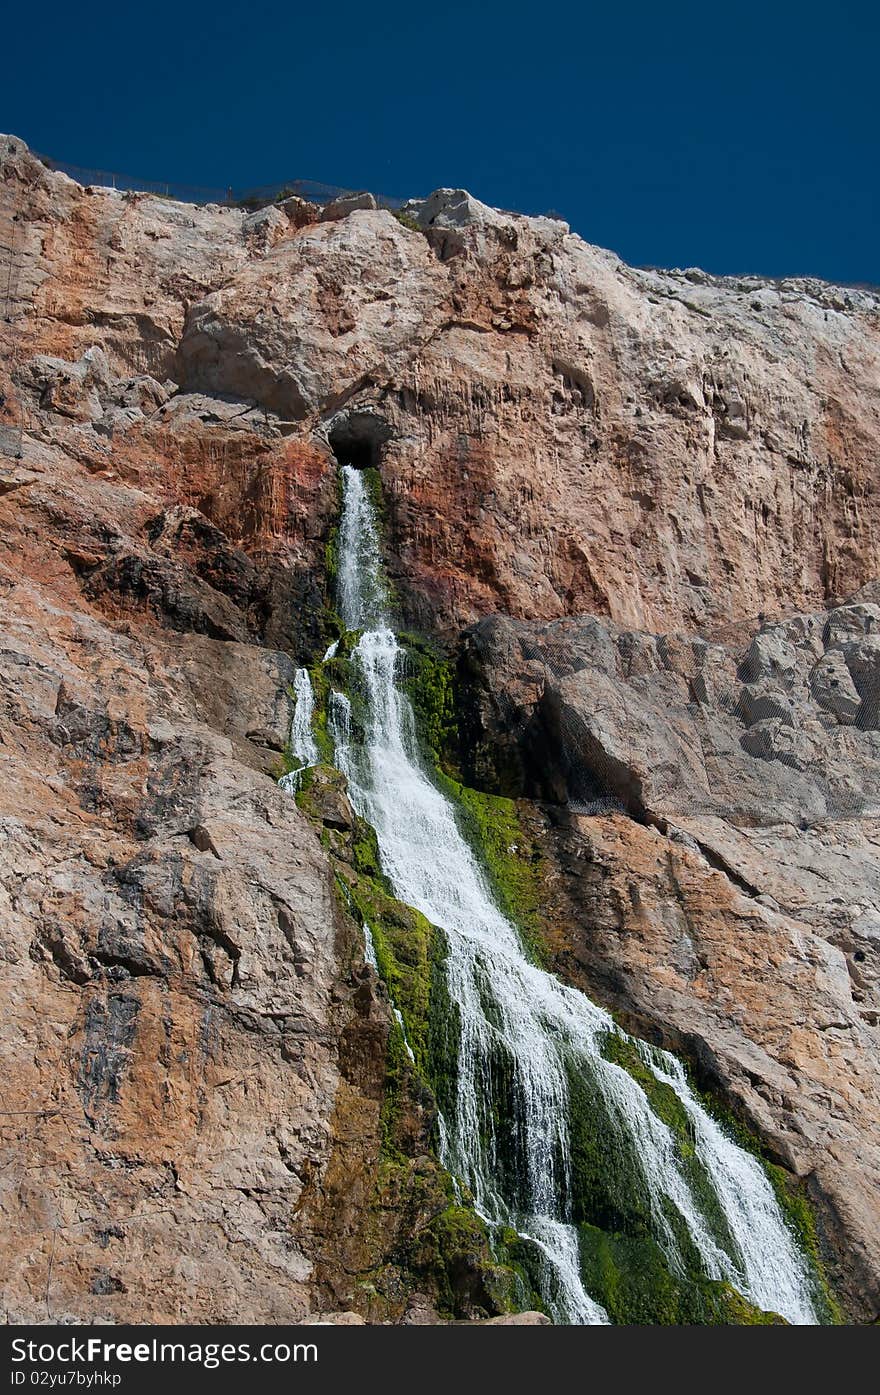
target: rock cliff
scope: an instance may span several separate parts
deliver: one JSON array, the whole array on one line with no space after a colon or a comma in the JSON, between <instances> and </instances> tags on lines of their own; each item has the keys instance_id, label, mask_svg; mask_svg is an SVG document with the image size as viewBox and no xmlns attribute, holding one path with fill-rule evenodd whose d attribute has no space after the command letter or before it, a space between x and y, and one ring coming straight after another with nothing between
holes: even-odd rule
<instances>
[{"instance_id":1,"label":"rock cliff","mask_svg":"<svg viewBox=\"0 0 880 1395\"><path fill-rule=\"evenodd\" d=\"M880 646L874 632L880 621L876 583L834 611L742 625L734 641L626 631L594 618L565 619L542 625L493 616L464 633L460 659L471 779L538 802L529 827L547 858L545 933L557 969L609 1003L643 1035L690 1058L705 1085L722 1094L755 1129L776 1161L804 1179L826 1217L824 1236L840 1287L868 1315L877 1304L880 1261L880 1075L877 1054L880 990L877 955L880 896L880 806L878 800Z\"/></svg>"},{"instance_id":2,"label":"rock cliff","mask_svg":"<svg viewBox=\"0 0 880 1395\"><path fill-rule=\"evenodd\" d=\"M437 1241L444 1184L429 1156L430 1106L407 1084L395 1170L384 1161L390 1008L338 886L354 866L356 830L301 810L275 786L288 736L293 666L317 656L334 633L326 576L338 506L335 457L381 468L390 568L406 623L439 639L457 663L463 762L473 784L516 796L546 867L545 937L555 965L656 1039L677 1048L811 1193L827 1264L851 1316L868 1321L880 1311L877 937L880 918L878 862L880 295L817 283L633 269L570 234L564 223L497 213L459 191L441 191L394 216L359 199L322 210L294 199L253 213L83 187L41 165L17 139L0 136L0 236L7 253L0 332L0 598L2 605L0 900L2 907L4 1304L8 1319L282 1320L354 1308L372 1320L422 1321L499 1312L479 1240Z\"/></svg>"}]
</instances>

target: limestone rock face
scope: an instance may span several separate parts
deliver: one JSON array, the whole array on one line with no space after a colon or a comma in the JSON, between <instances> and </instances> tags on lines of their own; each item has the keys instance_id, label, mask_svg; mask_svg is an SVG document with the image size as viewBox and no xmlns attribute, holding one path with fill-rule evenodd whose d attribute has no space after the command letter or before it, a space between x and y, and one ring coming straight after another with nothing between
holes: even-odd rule
<instances>
[{"instance_id":1,"label":"limestone rock face","mask_svg":"<svg viewBox=\"0 0 880 1395\"><path fill-rule=\"evenodd\" d=\"M569 235L563 223L503 216L464 196L443 193L418 209L425 235L399 228L388 212L362 212L276 248L269 260L250 266L189 312L178 373L188 384L260 397L270 407L310 426L332 407L374 405L394 427L382 466L390 497L395 558L414 616L459 624L491 610L547 618L589 610L644 628L713 624L773 606L815 607L856 588L869 552L876 572L876 501L870 484L878 430L878 299L806 282L726 281L636 270Z\"/></svg>"},{"instance_id":2,"label":"limestone rock face","mask_svg":"<svg viewBox=\"0 0 880 1395\"><path fill-rule=\"evenodd\" d=\"M221 275L227 230L242 261L258 234L240 215L167 206L168 228L121 195L86 192L37 166L18 142L5 142L4 235L15 242L10 317L2 322L5 426L0 446L0 937L4 1098L0 1117L3 1316L9 1321L287 1322L348 1307L356 1280L340 1260L340 1247L365 1225L381 1148L381 1110L390 1009L378 978L364 966L361 930L341 908L330 861L312 824L275 782L290 731L293 667L321 644L323 518L336 502L326 451L268 434L252 403L176 393L161 344L177 345L188 286L203 250L205 278ZM323 1179L340 1146L340 1099L358 1129L344 1151L352 1192L343 1221ZM126 290L98 274L123 263ZM88 260L91 237L114 251Z\"/></svg>"},{"instance_id":3,"label":"limestone rock face","mask_svg":"<svg viewBox=\"0 0 880 1395\"><path fill-rule=\"evenodd\" d=\"M551 218L527 219L488 208L463 190L440 190L393 215L361 196L324 210L294 197L262 210L197 206L78 184L45 168L15 137L0 137L0 239L8 254L0 325L0 938L5 1114L1 1113L4 1315L21 1320L439 1320L437 1283L399 1268L432 1184L424 1101L403 1110L413 1155L376 1210L390 1004L332 887L354 835L345 790L326 772L314 777L311 820L274 785L287 737L293 668L320 656L334 632L325 585L339 503L335 457L379 466L385 495L388 564L404 618L457 652L469 779L519 796L545 850L547 933L557 968L655 1039L680 1049L811 1191L834 1275L854 1316L880 1311L877 1072L880 772L880 297L823 283L630 268ZM365 1297L380 1268L392 1298Z\"/></svg>"},{"instance_id":4,"label":"limestone rock face","mask_svg":"<svg viewBox=\"0 0 880 1395\"><path fill-rule=\"evenodd\" d=\"M467 681L474 776L541 801L535 821L551 867L545 922L558 969L623 1014L638 1032L688 1056L702 1077L754 1126L776 1159L807 1182L825 1217L825 1241L840 1288L865 1318L880 1305L880 959L876 950L880 925L880 747L866 634L875 607L856 598L829 613L798 615L723 644L683 635L649 636L590 618L531 625L497 618L483 621L463 636L461 667Z\"/></svg>"},{"instance_id":5,"label":"limestone rock face","mask_svg":"<svg viewBox=\"0 0 880 1395\"><path fill-rule=\"evenodd\" d=\"M344 195L332 201L324 206L321 211L321 221L331 221L347 217L352 212L359 210L375 210L378 206L375 198L370 192L363 192Z\"/></svg>"},{"instance_id":6,"label":"limestone rock face","mask_svg":"<svg viewBox=\"0 0 880 1395\"><path fill-rule=\"evenodd\" d=\"M655 635L624 630L596 619L567 619L543 625L493 617L468 630L463 641L464 664L479 677L477 698L486 754L519 763L519 788L576 803L611 797L635 816L702 813L724 817L740 825L811 824L825 818L879 815L880 739L875 695L880 654L870 637L846 628L871 620L874 607L853 602L826 613L799 615L762 627L748 643L724 643L690 635Z\"/></svg>"},{"instance_id":7,"label":"limestone rock face","mask_svg":"<svg viewBox=\"0 0 880 1395\"><path fill-rule=\"evenodd\" d=\"M10 312L18 315L18 382L34 377L30 358L47 353L75 365L86 350L101 348L116 376L146 374L184 390L234 398L237 430L263 419L268 440L280 430L308 439L338 412L374 408L392 428L381 461L390 503L393 559L413 619L454 627L492 611L547 619L590 611L635 628L707 627L772 608L816 609L853 591L878 570L876 456L880 414L880 299L873 293L804 280L716 279L698 271L639 271L570 234L562 221L501 214L459 190L443 190L407 207L403 223L362 198L333 210L330 222L305 222L300 200L257 214L81 188L40 166L19 142L5 138L3 162L7 225L17 218ZM94 399L73 383L76 412L95 413ZM12 384L7 413L18 412Z\"/></svg>"},{"instance_id":8,"label":"limestone rock face","mask_svg":"<svg viewBox=\"0 0 880 1395\"><path fill-rule=\"evenodd\" d=\"M290 657L250 642L184 631L183 608L117 612L103 590L81 584L101 564L86 549L112 532L124 556L148 545L131 535L144 500L39 445L28 452L35 480L1 499L0 913L4 1096L0 1118L3 1306L7 1320L291 1321L313 1309L315 1248L327 1264L328 1245L294 1220L333 1145L333 1116L340 1078L339 1041L354 1015L349 969L357 929L341 916L327 859L311 826L265 772L278 764L290 723ZM196 594L191 619L225 598L176 562L176 597ZM377 1000L376 1070L382 1070L382 1011Z\"/></svg>"},{"instance_id":9,"label":"limestone rock face","mask_svg":"<svg viewBox=\"0 0 880 1395\"><path fill-rule=\"evenodd\" d=\"M289 1217L327 1143L337 1079L333 992L339 977L338 917L324 857L311 830L274 785L236 757L234 741L198 721L174 655L126 638L83 610L70 609L32 583L11 584L6 595L3 666L4 693L2 846L5 1117L3 1145L11 1166L2 1194L5 1305L9 1320L115 1318L285 1320L309 1309L311 1263L302 1242L289 1236ZM247 722L248 687L238 686L238 718Z\"/></svg>"}]
</instances>

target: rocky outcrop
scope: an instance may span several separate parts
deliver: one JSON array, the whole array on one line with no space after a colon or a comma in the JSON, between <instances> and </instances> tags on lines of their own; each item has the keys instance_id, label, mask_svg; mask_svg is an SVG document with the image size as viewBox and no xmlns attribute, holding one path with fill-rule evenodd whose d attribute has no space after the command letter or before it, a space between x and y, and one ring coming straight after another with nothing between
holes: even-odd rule
<instances>
[{"instance_id":1,"label":"rocky outcrop","mask_svg":"<svg viewBox=\"0 0 880 1395\"><path fill-rule=\"evenodd\" d=\"M523 797L523 817L545 852L545 933L556 965L652 1037L680 1049L812 1192L833 1274L854 1316L877 1316L878 1294L877 861L880 742L877 443L880 432L880 298L824 283L639 270L571 235L563 222L498 213L463 191L441 190L393 215L364 195L323 210L292 197L264 210L204 207L76 184L0 137L0 238L9 255L0 321L1 929L4 962L4 1294L9 1319L281 1321L349 1314L410 1323L496 1311L482 1237L458 1216L439 1228L444 1184L431 1153L431 1101L405 1078L393 1168L383 1163L391 1008L336 888L355 858L344 792L329 779L309 818L274 786L287 738L292 667L319 655L335 632L325 589L338 503L334 457L381 469L392 575L405 621L460 647L461 724L470 780Z\"/></svg>"},{"instance_id":2,"label":"rocky outcrop","mask_svg":"<svg viewBox=\"0 0 880 1395\"><path fill-rule=\"evenodd\" d=\"M455 626L492 611L545 619L591 611L636 628L710 627L769 608L817 609L852 592L879 570L876 489L880 301L874 293L799 279L773 281L634 269L571 235L563 222L499 214L461 191L440 191L396 217L360 198L321 222L296 200L257 214L79 187L33 161L19 141L5 139L5 222L15 252L7 312L16 322L16 370L6 387L8 420L33 409L31 384L47 354L76 365L84 352L102 349L117 377L171 380L172 403L149 413L152 424L198 411L208 442L224 443L218 417L255 430L262 419L260 463L271 474L275 529L283 532L276 499L285 477L277 443L283 432L303 441L326 432L340 413L373 408L389 423L391 439L382 452L396 567L412 618ZM62 386L94 420L95 398L78 374L70 384L50 386L43 405L62 403ZM126 425L118 413L143 411L136 384L125 387L126 403L104 408L105 430ZM272 221L272 234L256 237L254 218ZM198 410L206 392L214 411Z\"/></svg>"},{"instance_id":3,"label":"rocky outcrop","mask_svg":"<svg viewBox=\"0 0 880 1395\"><path fill-rule=\"evenodd\" d=\"M519 765L512 778L520 791L565 801L615 800L635 816L718 815L745 827L786 823L805 827L826 819L880 814L876 788L880 767L880 586L875 582L834 610L740 628L741 639L722 642L685 634L656 635L626 630L592 617L536 625L493 616L465 634L462 667L478 679L475 696L480 734L473 759Z\"/></svg>"},{"instance_id":4,"label":"rocky outcrop","mask_svg":"<svg viewBox=\"0 0 880 1395\"><path fill-rule=\"evenodd\" d=\"M0 497L0 592L3 598L0 737L0 942L3 1021L0 1051L7 1083L0 1117L3 1311L9 1321L289 1322L359 1310L377 1322L484 1316L504 1310L482 1278L492 1259L473 1213L437 1234L449 1208L449 1180L432 1155L433 1103L404 1062L393 1079L399 1123L393 1167L387 1161L390 1006L385 986L365 960L362 925L346 910L339 879L352 876L354 819L339 778L314 782L309 817L277 785L290 732L293 659L265 642L278 616L253 601L267 592L258 563L197 511L95 473L47 444L30 440L26 480ZM276 557L267 568L282 597L296 578ZM309 642L309 613L292 611L296 647Z\"/></svg>"},{"instance_id":5,"label":"rocky outcrop","mask_svg":"<svg viewBox=\"0 0 880 1395\"><path fill-rule=\"evenodd\" d=\"M291 1233L290 1217L326 1149L339 1073L335 1041L346 1011L338 999L341 929L327 866L316 837L284 796L245 759L252 740L240 729L227 735L199 720L189 689L201 661L200 686L207 689L228 664L221 641L208 640L178 668L177 650L130 637L55 591L12 579L4 562L2 883L4 983L3 1231L4 1305L8 1320L71 1319L281 1321L309 1311L311 1262L305 1238ZM277 713L260 702L260 651L253 650L257 700L249 711L250 684L238 684L235 723L283 735Z\"/></svg>"},{"instance_id":6,"label":"rocky outcrop","mask_svg":"<svg viewBox=\"0 0 880 1395\"><path fill-rule=\"evenodd\" d=\"M8 1321L286 1322L347 1313L354 1302L378 1320L492 1315L498 1305L471 1301L481 1255L451 1245L439 1256L423 1236L447 1202L437 1162L429 1156L430 1100L410 1099L408 1076L394 1086L411 1131L398 1142L398 1170L377 1226L376 1187L382 1168L391 1010L383 984L364 961L362 931L339 897L338 870L351 856L337 818L310 820L276 784L289 736L294 665L325 645L324 523L337 507L329 450L270 431L252 404L178 392L155 348L146 373L134 346L180 334L176 317L210 213L168 207L180 240L167 250L137 215L126 275L155 301L154 327L116 307L127 298L98 279L88 283L86 308L74 309L72 284L59 282L50 313L38 294L49 250L61 246L77 266L87 228L121 244L138 199L114 205L122 230L100 224L106 198L47 175L14 143L3 190L8 214L30 188L29 222L16 221L10 319L3 322L6 423L0 462L0 767L0 936L4 1097L0 1116L3 1312ZM364 1302L365 1268L390 1273L394 1291ZM252 222L217 211L244 239L236 254L246 258L257 234ZM205 275L217 275L217 240L208 240ZM342 841L332 861L321 839L329 826ZM414 1195L441 1201L419 1212ZM151 264L164 290L149 289Z\"/></svg>"},{"instance_id":7,"label":"rocky outcrop","mask_svg":"<svg viewBox=\"0 0 880 1395\"><path fill-rule=\"evenodd\" d=\"M549 862L544 930L557 968L619 1011L638 1032L688 1056L703 1084L721 1094L761 1137L775 1159L807 1182L824 1218L824 1241L839 1287L863 1319L880 1308L880 1073L877 1066L880 1022L880 807L877 800L880 742L874 694L880 654L872 637L880 618L876 583L834 610L741 629L740 638L723 644L688 635L651 636L587 618L537 625L494 618L464 636L460 669L468 700L471 778L538 800L532 828Z\"/></svg>"}]
</instances>

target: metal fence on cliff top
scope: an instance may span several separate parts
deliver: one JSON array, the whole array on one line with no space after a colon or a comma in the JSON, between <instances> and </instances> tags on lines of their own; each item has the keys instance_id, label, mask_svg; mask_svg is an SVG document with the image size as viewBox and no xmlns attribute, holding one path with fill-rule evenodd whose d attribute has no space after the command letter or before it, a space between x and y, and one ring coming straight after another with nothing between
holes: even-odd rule
<instances>
[{"instance_id":1,"label":"metal fence on cliff top","mask_svg":"<svg viewBox=\"0 0 880 1395\"><path fill-rule=\"evenodd\" d=\"M296 197L322 205L359 192L308 179L290 179L273 184L245 189L194 186L171 181L147 180L113 171L81 167L43 155L37 155L38 159L50 170L62 172L82 185L112 188L125 192L138 192L195 204L214 204L255 209L276 202L285 197ZM402 207L405 200L374 194L378 206L394 211Z\"/></svg>"}]
</instances>

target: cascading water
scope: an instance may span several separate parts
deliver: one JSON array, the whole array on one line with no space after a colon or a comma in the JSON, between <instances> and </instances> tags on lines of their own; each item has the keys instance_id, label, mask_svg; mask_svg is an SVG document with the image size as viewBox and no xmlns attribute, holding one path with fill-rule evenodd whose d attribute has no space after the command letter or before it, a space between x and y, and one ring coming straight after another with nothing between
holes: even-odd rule
<instances>
[{"instance_id":1,"label":"cascading water","mask_svg":"<svg viewBox=\"0 0 880 1395\"><path fill-rule=\"evenodd\" d=\"M537 1248L545 1304L558 1322L607 1323L607 1313L587 1294L581 1274L578 1233L571 1219L571 1080L587 1079L612 1132L640 1171L656 1234L672 1272L683 1272L682 1246L687 1246L708 1278L726 1280L751 1302L799 1324L816 1322L810 1275L759 1162L729 1139L696 1099L677 1060L622 1034L606 1012L529 961L515 928L496 907L486 878L457 824L453 807L422 767L411 706L396 684L402 652L392 631L374 512L362 475L344 466L339 571L339 609L347 631L363 631L352 653L365 699L364 740L353 740L350 703L343 693L332 694L329 714L338 765L347 778L353 806L375 828L383 869L399 899L415 907L445 933L447 986L457 1017L457 1091L441 1127L442 1161L469 1186L477 1210L493 1226L512 1226ZM695 1163L707 1186L696 1189L672 1130L655 1112L645 1091L631 1073L602 1054L609 1036L626 1043L658 1082L675 1093L691 1125ZM501 1124L495 1106L500 1092L507 1107Z\"/></svg>"},{"instance_id":2,"label":"cascading water","mask_svg":"<svg viewBox=\"0 0 880 1395\"><path fill-rule=\"evenodd\" d=\"M294 683L295 704L291 724L289 745L291 757L299 763L278 782L288 793L295 793L298 788L303 772L319 762L319 754L312 730L314 710L314 695L308 671L304 668L297 668Z\"/></svg>"}]
</instances>

